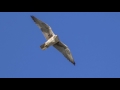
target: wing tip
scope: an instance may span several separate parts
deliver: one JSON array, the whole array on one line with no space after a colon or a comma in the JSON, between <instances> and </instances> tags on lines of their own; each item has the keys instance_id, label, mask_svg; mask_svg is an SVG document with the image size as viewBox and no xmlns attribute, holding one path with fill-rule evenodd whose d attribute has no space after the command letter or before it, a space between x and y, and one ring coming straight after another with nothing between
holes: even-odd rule
<instances>
[{"instance_id":1,"label":"wing tip","mask_svg":"<svg viewBox=\"0 0 120 90\"><path fill-rule=\"evenodd\" d=\"M75 67L76 63L74 62L72 62Z\"/></svg>"},{"instance_id":2,"label":"wing tip","mask_svg":"<svg viewBox=\"0 0 120 90\"><path fill-rule=\"evenodd\" d=\"M36 24L37 18L35 16L32 15L30 16L32 19Z\"/></svg>"},{"instance_id":3,"label":"wing tip","mask_svg":"<svg viewBox=\"0 0 120 90\"><path fill-rule=\"evenodd\" d=\"M30 17L34 17L32 14Z\"/></svg>"},{"instance_id":4,"label":"wing tip","mask_svg":"<svg viewBox=\"0 0 120 90\"><path fill-rule=\"evenodd\" d=\"M33 15L29 16L33 19L35 18Z\"/></svg>"}]
</instances>

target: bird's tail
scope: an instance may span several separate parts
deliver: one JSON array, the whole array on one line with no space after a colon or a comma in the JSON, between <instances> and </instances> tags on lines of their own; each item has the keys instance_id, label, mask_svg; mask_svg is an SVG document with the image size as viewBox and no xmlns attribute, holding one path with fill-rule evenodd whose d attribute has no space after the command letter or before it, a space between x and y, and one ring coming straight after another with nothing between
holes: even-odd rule
<instances>
[{"instance_id":1,"label":"bird's tail","mask_svg":"<svg viewBox=\"0 0 120 90\"><path fill-rule=\"evenodd\" d=\"M40 47L43 51L44 50L49 47L44 43L45 44L40 45Z\"/></svg>"},{"instance_id":2,"label":"bird's tail","mask_svg":"<svg viewBox=\"0 0 120 90\"><path fill-rule=\"evenodd\" d=\"M40 47L43 51L45 48L45 43L41 45L40 46Z\"/></svg>"}]
</instances>

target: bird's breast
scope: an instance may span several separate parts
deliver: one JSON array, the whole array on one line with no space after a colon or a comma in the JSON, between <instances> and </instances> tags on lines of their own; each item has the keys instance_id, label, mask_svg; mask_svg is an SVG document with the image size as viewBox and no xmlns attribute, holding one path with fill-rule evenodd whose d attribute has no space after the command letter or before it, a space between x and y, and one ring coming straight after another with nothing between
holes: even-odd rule
<instances>
[{"instance_id":1,"label":"bird's breast","mask_svg":"<svg viewBox=\"0 0 120 90\"><path fill-rule=\"evenodd\" d=\"M49 39L46 41L46 43L48 46L53 45L59 41L58 37L59 36L55 35L53 36Z\"/></svg>"}]
</instances>

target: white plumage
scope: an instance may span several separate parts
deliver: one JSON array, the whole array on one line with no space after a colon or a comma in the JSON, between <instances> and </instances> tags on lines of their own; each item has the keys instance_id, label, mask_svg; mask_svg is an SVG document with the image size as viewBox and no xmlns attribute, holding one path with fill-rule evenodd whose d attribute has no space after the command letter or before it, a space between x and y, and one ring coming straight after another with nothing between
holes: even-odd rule
<instances>
[{"instance_id":1,"label":"white plumage","mask_svg":"<svg viewBox=\"0 0 120 90\"><path fill-rule=\"evenodd\" d=\"M40 46L42 50L44 50L48 48L49 46L53 46L54 47L64 55L69 61L75 65L75 62L69 49L68 46L63 43L59 40L58 36L54 34L50 26L40 20L39 21L36 17L32 16L31 17L33 20L41 30L43 34L47 41L43 44Z\"/></svg>"}]
</instances>

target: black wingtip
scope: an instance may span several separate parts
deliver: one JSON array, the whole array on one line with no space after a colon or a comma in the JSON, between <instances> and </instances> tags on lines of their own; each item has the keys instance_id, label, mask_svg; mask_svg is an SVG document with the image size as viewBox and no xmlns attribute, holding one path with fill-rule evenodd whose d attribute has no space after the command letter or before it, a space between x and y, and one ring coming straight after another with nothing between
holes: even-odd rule
<instances>
[{"instance_id":1,"label":"black wingtip","mask_svg":"<svg viewBox=\"0 0 120 90\"><path fill-rule=\"evenodd\" d=\"M34 18L33 14L32 16L31 14L31 18Z\"/></svg>"},{"instance_id":2,"label":"black wingtip","mask_svg":"<svg viewBox=\"0 0 120 90\"><path fill-rule=\"evenodd\" d=\"M34 22L36 22L37 18L35 18L32 14L31 17Z\"/></svg>"},{"instance_id":3,"label":"black wingtip","mask_svg":"<svg viewBox=\"0 0 120 90\"><path fill-rule=\"evenodd\" d=\"M73 62L73 63L75 67L75 62Z\"/></svg>"}]
</instances>

